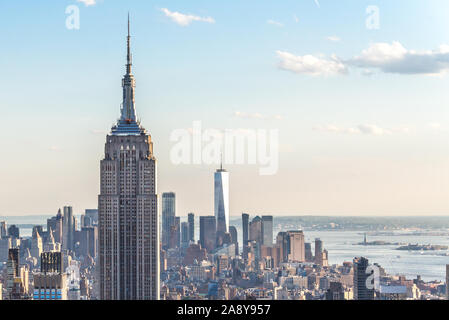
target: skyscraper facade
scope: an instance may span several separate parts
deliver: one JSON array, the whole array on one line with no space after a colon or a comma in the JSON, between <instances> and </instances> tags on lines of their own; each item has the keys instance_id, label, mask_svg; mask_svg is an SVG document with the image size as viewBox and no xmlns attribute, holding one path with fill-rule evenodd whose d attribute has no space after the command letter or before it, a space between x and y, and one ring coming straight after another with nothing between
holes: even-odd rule
<instances>
[{"instance_id":1,"label":"skyscraper facade","mask_svg":"<svg viewBox=\"0 0 449 320\"><path fill-rule=\"evenodd\" d=\"M213 251L215 249L216 245L216 221L215 216L201 216L200 219L200 243L202 247L206 249L209 253Z\"/></svg>"},{"instance_id":2,"label":"skyscraper facade","mask_svg":"<svg viewBox=\"0 0 449 320\"><path fill-rule=\"evenodd\" d=\"M299 230L297 231L288 231L289 247L289 252L288 259L289 261L298 262L305 262L305 246L304 235L303 231Z\"/></svg>"},{"instance_id":3,"label":"skyscraper facade","mask_svg":"<svg viewBox=\"0 0 449 320\"><path fill-rule=\"evenodd\" d=\"M174 192L163 192L162 195L162 246L164 250L170 247L170 236L171 228L175 225L176 207L176 196Z\"/></svg>"},{"instance_id":4,"label":"skyscraper facade","mask_svg":"<svg viewBox=\"0 0 449 320\"><path fill-rule=\"evenodd\" d=\"M224 233L229 232L229 174L226 170L221 167L221 168L216 171L214 175L214 212L216 220L216 231L219 233Z\"/></svg>"},{"instance_id":5,"label":"skyscraper facade","mask_svg":"<svg viewBox=\"0 0 449 320\"><path fill-rule=\"evenodd\" d=\"M367 280L370 275L367 271L368 265L368 259L361 257L356 257L353 261L354 274L353 278L354 292L354 300L374 300L374 288L368 288L367 284Z\"/></svg>"},{"instance_id":6,"label":"skyscraper facade","mask_svg":"<svg viewBox=\"0 0 449 320\"><path fill-rule=\"evenodd\" d=\"M153 153L153 145L151 137L141 125L136 116L134 95L135 83L131 68L132 64L130 45L129 20L128 18L127 56L126 73L122 81L123 93L123 100L120 119L107 136L105 147L105 157L101 162L99 207L99 262L100 298L106 300L136 300L159 299L159 252L158 209L156 179L156 160Z\"/></svg>"},{"instance_id":7,"label":"skyscraper facade","mask_svg":"<svg viewBox=\"0 0 449 320\"><path fill-rule=\"evenodd\" d=\"M188 225L189 237L189 241L190 241L194 242L195 240L194 235L195 237L195 228L194 217L194 213L189 213L188 216Z\"/></svg>"},{"instance_id":8,"label":"skyscraper facade","mask_svg":"<svg viewBox=\"0 0 449 320\"><path fill-rule=\"evenodd\" d=\"M263 245L268 246L272 246L273 244L273 216L262 216L262 235Z\"/></svg>"},{"instance_id":9,"label":"skyscraper facade","mask_svg":"<svg viewBox=\"0 0 449 320\"><path fill-rule=\"evenodd\" d=\"M243 245L244 247L247 243L249 239L249 215L245 213L242 213L242 235Z\"/></svg>"}]
</instances>

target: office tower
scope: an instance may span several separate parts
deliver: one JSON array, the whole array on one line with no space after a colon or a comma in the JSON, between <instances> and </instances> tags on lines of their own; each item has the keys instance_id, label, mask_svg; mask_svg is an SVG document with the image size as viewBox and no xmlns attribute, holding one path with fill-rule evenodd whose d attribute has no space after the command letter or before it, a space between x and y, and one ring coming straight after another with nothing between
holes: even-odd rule
<instances>
[{"instance_id":1,"label":"office tower","mask_svg":"<svg viewBox=\"0 0 449 320\"><path fill-rule=\"evenodd\" d=\"M259 216L258 216L256 216L249 224L249 241L255 241L259 244L262 244L263 242L262 220Z\"/></svg>"},{"instance_id":2,"label":"office tower","mask_svg":"<svg viewBox=\"0 0 449 320\"><path fill-rule=\"evenodd\" d=\"M30 250L31 256L39 260L41 253L43 250L43 242L41 237L38 231L36 231L31 241L31 248Z\"/></svg>"},{"instance_id":3,"label":"office tower","mask_svg":"<svg viewBox=\"0 0 449 320\"><path fill-rule=\"evenodd\" d=\"M189 226L188 222L182 222L181 225L181 247L187 248L185 247L187 247L190 240L189 237Z\"/></svg>"},{"instance_id":4,"label":"office tower","mask_svg":"<svg viewBox=\"0 0 449 320\"><path fill-rule=\"evenodd\" d=\"M55 242L58 243L62 244L63 232L63 219L60 208L56 216L49 219L47 219L47 231L48 233L51 229L52 230Z\"/></svg>"},{"instance_id":5,"label":"office tower","mask_svg":"<svg viewBox=\"0 0 449 320\"><path fill-rule=\"evenodd\" d=\"M323 254L322 241L318 238L316 238L315 241L315 263L318 265L322 265L323 263Z\"/></svg>"},{"instance_id":6,"label":"office tower","mask_svg":"<svg viewBox=\"0 0 449 320\"><path fill-rule=\"evenodd\" d=\"M290 251L290 245L289 236L287 232L279 232L276 238L276 246L280 248L280 262L288 262L288 255Z\"/></svg>"},{"instance_id":7,"label":"office tower","mask_svg":"<svg viewBox=\"0 0 449 320\"><path fill-rule=\"evenodd\" d=\"M63 221L62 236L62 244L63 250L67 250L72 251L74 247L75 228L76 224L75 219L73 215L73 208L70 206L65 206L63 209L63 216L62 223Z\"/></svg>"},{"instance_id":8,"label":"office tower","mask_svg":"<svg viewBox=\"0 0 449 320\"><path fill-rule=\"evenodd\" d=\"M121 110L121 116L116 125L112 127L111 133L107 135L105 147L105 156L101 163L101 175L99 202L99 260L100 298L104 300L134 300L159 299L159 232L157 190L156 159L153 153L153 144L150 136L137 120L134 102L134 94L135 82L131 69L132 65L130 47L129 22L128 18L127 56L126 73L122 81L123 93L123 102Z\"/></svg>"},{"instance_id":9,"label":"office tower","mask_svg":"<svg viewBox=\"0 0 449 320\"><path fill-rule=\"evenodd\" d=\"M7 237L8 236L7 223L6 221L1 221L0 224L0 239L3 239Z\"/></svg>"},{"instance_id":10,"label":"office tower","mask_svg":"<svg viewBox=\"0 0 449 320\"><path fill-rule=\"evenodd\" d=\"M304 262L305 260L305 251L304 236L303 231L288 231L289 247L289 252L288 259L289 261L298 262Z\"/></svg>"},{"instance_id":11,"label":"office tower","mask_svg":"<svg viewBox=\"0 0 449 320\"><path fill-rule=\"evenodd\" d=\"M311 247L311 243L305 243L305 258L306 262L312 262L314 261Z\"/></svg>"},{"instance_id":12,"label":"office tower","mask_svg":"<svg viewBox=\"0 0 449 320\"><path fill-rule=\"evenodd\" d=\"M8 257L9 249L12 248L12 243L11 238L8 237L0 239L0 264L2 264L8 260Z\"/></svg>"},{"instance_id":13,"label":"office tower","mask_svg":"<svg viewBox=\"0 0 449 320\"><path fill-rule=\"evenodd\" d=\"M93 226L89 227L82 227L80 232L80 236L79 243L80 241L79 250L79 254L84 257L90 256L91 257L95 259L97 257L98 245L98 230L97 226Z\"/></svg>"},{"instance_id":14,"label":"office tower","mask_svg":"<svg viewBox=\"0 0 449 320\"><path fill-rule=\"evenodd\" d=\"M188 216L188 223L189 237L189 241L195 242L195 236L194 238L195 232L194 213L189 213Z\"/></svg>"},{"instance_id":15,"label":"office tower","mask_svg":"<svg viewBox=\"0 0 449 320\"><path fill-rule=\"evenodd\" d=\"M170 232L171 228L175 222L176 210L176 196L174 192L166 192L162 194L162 248L165 249L169 248L170 238Z\"/></svg>"},{"instance_id":16,"label":"office tower","mask_svg":"<svg viewBox=\"0 0 449 320\"><path fill-rule=\"evenodd\" d=\"M367 283L367 279L371 274L366 272L368 267L368 259L361 257L356 257L353 261L354 274L353 278L354 290L354 300L374 300L374 285L372 288L368 288Z\"/></svg>"},{"instance_id":17,"label":"office tower","mask_svg":"<svg viewBox=\"0 0 449 320\"><path fill-rule=\"evenodd\" d=\"M273 244L273 216L262 216L262 233L263 245L268 246L272 246Z\"/></svg>"},{"instance_id":18,"label":"office tower","mask_svg":"<svg viewBox=\"0 0 449 320\"><path fill-rule=\"evenodd\" d=\"M33 275L34 283L33 300L67 300L67 277L63 270L62 252L43 252L41 255L41 268L40 273L36 273Z\"/></svg>"},{"instance_id":19,"label":"office tower","mask_svg":"<svg viewBox=\"0 0 449 320\"><path fill-rule=\"evenodd\" d=\"M235 254L238 255L239 253L239 248L238 237L237 230L235 226L230 226L229 228L229 232L231 236L231 243L235 245Z\"/></svg>"},{"instance_id":20,"label":"office tower","mask_svg":"<svg viewBox=\"0 0 449 320\"><path fill-rule=\"evenodd\" d=\"M216 230L219 233L224 233L229 232L229 174L226 170L224 170L221 165L221 168L216 170L214 174L214 213L217 225Z\"/></svg>"},{"instance_id":21,"label":"office tower","mask_svg":"<svg viewBox=\"0 0 449 320\"><path fill-rule=\"evenodd\" d=\"M40 269L41 273L63 273L63 264L62 253L60 252L42 252L40 257L41 265Z\"/></svg>"},{"instance_id":22,"label":"office tower","mask_svg":"<svg viewBox=\"0 0 449 320\"><path fill-rule=\"evenodd\" d=\"M19 228L15 225L11 225L8 229L8 234L11 238L18 239L20 238L20 233Z\"/></svg>"},{"instance_id":23,"label":"office tower","mask_svg":"<svg viewBox=\"0 0 449 320\"><path fill-rule=\"evenodd\" d=\"M174 221L170 228L169 235L169 243L168 248L172 249L181 247L180 246L180 241L181 237L180 236L181 232L180 217L174 217Z\"/></svg>"},{"instance_id":24,"label":"office tower","mask_svg":"<svg viewBox=\"0 0 449 320\"><path fill-rule=\"evenodd\" d=\"M243 246L245 246L249 239L249 215L245 213L242 213L242 236Z\"/></svg>"},{"instance_id":25,"label":"office tower","mask_svg":"<svg viewBox=\"0 0 449 320\"><path fill-rule=\"evenodd\" d=\"M20 267L19 256L19 249L15 248L13 249L9 249L8 255L7 268L7 276L6 280L7 292L7 298L10 300L19 300L28 298L28 270L26 266Z\"/></svg>"},{"instance_id":26,"label":"office tower","mask_svg":"<svg viewBox=\"0 0 449 320\"><path fill-rule=\"evenodd\" d=\"M44 233L43 228L42 226L38 225L34 226L33 225L32 232L32 238L35 238L38 233L41 237L42 237Z\"/></svg>"},{"instance_id":27,"label":"office tower","mask_svg":"<svg viewBox=\"0 0 449 320\"><path fill-rule=\"evenodd\" d=\"M98 209L85 209L85 217L88 217L90 219L91 225L97 225L98 223Z\"/></svg>"},{"instance_id":28,"label":"office tower","mask_svg":"<svg viewBox=\"0 0 449 320\"><path fill-rule=\"evenodd\" d=\"M7 269L7 276L6 285L7 289L8 297L11 298L15 278L19 276L19 249L15 248L11 249L10 248L8 252Z\"/></svg>"},{"instance_id":29,"label":"office tower","mask_svg":"<svg viewBox=\"0 0 449 320\"><path fill-rule=\"evenodd\" d=\"M210 253L215 249L216 241L216 221L215 216L201 216L200 219L200 242L201 246L207 250L209 254Z\"/></svg>"}]
</instances>

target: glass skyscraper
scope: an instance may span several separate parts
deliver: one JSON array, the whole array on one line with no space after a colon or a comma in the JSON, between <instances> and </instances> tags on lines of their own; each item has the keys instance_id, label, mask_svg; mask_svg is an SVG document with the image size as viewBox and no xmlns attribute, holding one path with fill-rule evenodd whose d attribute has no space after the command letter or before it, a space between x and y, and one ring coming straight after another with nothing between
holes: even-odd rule
<instances>
[{"instance_id":1,"label":"glass skyscraper","mask_svg":"<svg viewBox=\"0 0 449 320\"><path fill-rule=\"evenodd\" d=\"M216 228L217 233L224 233L229 232L229 177L229 173L221 167L221 168L215 171L214 178L214 213L216 220Z\"/></svg>"}]
</instances>

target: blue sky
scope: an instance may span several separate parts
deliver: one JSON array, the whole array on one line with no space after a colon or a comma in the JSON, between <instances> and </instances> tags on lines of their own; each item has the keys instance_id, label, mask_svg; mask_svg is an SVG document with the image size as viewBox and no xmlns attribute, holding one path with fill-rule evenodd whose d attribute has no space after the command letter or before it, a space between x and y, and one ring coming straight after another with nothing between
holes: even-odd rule
<instances>
[{"instance_id":1,"label":"blue sky","mask_svg":"<svg viewBox=\"0 0 449 320\"><path fill-rule=\"evenodd\" d=\"M159 170L159 192L176 191L179 215L192 211L202 215L213 213L213 165L173 165L170 161L170 133L177 128L190 128L197 119L210 128L278 128L280 133L280 171L274 176L259 176L257 167L230 165L231 214L236 215L242 212L284 214L387 215L448 214L449 162L448 142L449 135L447 53L449 3L444 0L349 1L315 0L289 1L136 1L98 0L90 5L75 1L6 1L0 4L1 68L4 76L0 78L2 120L0 146L5 155L0 161L0 215L41 214L55 212L61 205L72 204L77 213L97 205L99 170L106 134L118 116L125 59L126 15L130 12L138 116L153 137ZM80 29L66 29L66 7L74 4L80 9ZM379 7L380 28L372 31L366 27L366 8L371 5ZM175 12L200 19L184 26L171 17ZM305 56L316 58L310 66ZM236 116L236 111L249 117Z\"/></svg>"}]
</instances>

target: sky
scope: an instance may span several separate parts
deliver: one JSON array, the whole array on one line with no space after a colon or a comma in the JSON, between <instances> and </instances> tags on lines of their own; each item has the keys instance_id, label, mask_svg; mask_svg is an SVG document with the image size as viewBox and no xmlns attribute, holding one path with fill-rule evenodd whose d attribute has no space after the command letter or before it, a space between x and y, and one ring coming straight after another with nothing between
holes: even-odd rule
<instances>
[{"instance_id":1,"label":"sky","mask_svg":"<svg viewBox=\"0 0 449 320\"><path fill-rule=\"evenodd\" d=\"M87 208L96 208L99 189L99 163L103 156L106 135L119 116L122 96L121 79L125 71L127 13L131 16L133 70L136 80L136 109L142 124L151 135L158 164L158 192L175 191L177 198L177 214L183 216L190 212L200 215L213 215L213 174L219 163L175 164L171 156L175 143L170 137L177 130L191 131L195 121L200 121L203 129L277 132L278 167L274 174L261 175L259 164L224 163L230 174L230 210L233 217L242 213L284 215L449 215L449 90L449 33L449 2L445 0L340 0L224 1L70 0L25 0L0 2L1 71L0 130L0 215L54 214L63 205L72 205L77 215Z\"/></svg>"}]
</instances>

